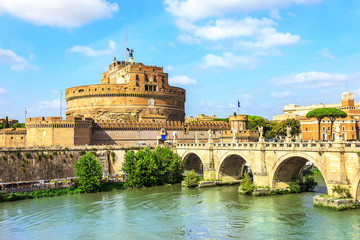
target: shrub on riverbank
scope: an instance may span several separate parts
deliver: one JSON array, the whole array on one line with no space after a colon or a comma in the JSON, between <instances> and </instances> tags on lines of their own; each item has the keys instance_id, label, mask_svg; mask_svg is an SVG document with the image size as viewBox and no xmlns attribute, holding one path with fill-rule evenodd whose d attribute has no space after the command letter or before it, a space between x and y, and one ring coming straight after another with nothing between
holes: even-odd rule
<instances>
[{"instance_id":1,"label":"shrub on riverbank","mask_svg":"<svg viewBox=\"0 0 360 240\"><path fill-rule=\"evenodd\" d=\"M75 164L76 165L74 165L76 169L75 175L79 177L76 180L76 187L85 192L96 192L100 190L102 177L102 173L103 173L101 164L99 160L91 153L87 152L85 155L81 156Z\"/></svg>"},{"instance_id":2,"label":"shrub on riverbank","mask_svg":"<svg viewBox=\"0 0 360 240\"><path fill-rule=\"evenodd\" d=\"M173 153L171 149L167 147L157 147L153 152L150 148L146 148L143 150L139 150L135 153L133 150L129 151L125 154L125 159L122 170L127 174L127 178L126 187L137 188L181 182L182 178L183 169L182 160L177 154Z\"/></svg>"},{"instance_id":3,"label":"shrub on riverbank","mask_svg":"<svg viewBox=\"0 0 360 240\"><path fill-rule=\"evenodd\" d=\"M248 172L245 172L244 175L244 177L241 183L240 184L240 190L239 192L244 194L246 195L250 195L255 189L256 188Z\"/></svg>"},{"instance_id":4,"label":"shrub on riverbank","mask_svg":"<svg viewBox=\"0 0 360 240\"><path fill-rule=\"evenodd\" d=\"M185 186L189 188L198 186L199 184L199 180L200 180L198 175L197 174L194 170L190 170L192 171L187 172L185 178L184 177Z\"/></svg>"},{"instance_id":5,"label":"shrub on riverbank","mask_svg":"<svg viewBox=\"0 0 360 240\"><path fill-rule=\"evenodd\" d=\"M72 194L84 193L85 192L78 188L71 187L69 188L64 188L40 190L35 191L31 192L23 192L9 193L1 192L0 190L0 203L3 202L14 201L19 200L32 199L46 197L51 197ZM100 192L107 192L117 190L124 189L124 183L120 182L106 182L101 185Z\"/></svg>"}]
</instances>

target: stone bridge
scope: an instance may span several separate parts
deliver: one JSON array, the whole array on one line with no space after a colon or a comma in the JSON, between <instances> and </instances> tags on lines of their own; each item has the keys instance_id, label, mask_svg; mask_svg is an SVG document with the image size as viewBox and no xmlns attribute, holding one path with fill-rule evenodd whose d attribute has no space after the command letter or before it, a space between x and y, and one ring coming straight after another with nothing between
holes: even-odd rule
<instances>
[{"instance_id":1,"label":"stone bridge","mask_svg":"<svg viewBox=\"0 0 360 240\"><path fill-rule=\"evenodd\" d=\"M299 176L302 180L302 170L307 162L313 163L320 171L325 181L328 192L331 196L333 185L339 185L349 188L352 196L360 200L360 142L330 142L305 143L292 142L286 143L252 142L243 143L180 143L176 144L176 152L182 157L184 164L186 170L194 169L198 174L203 175L205 179L215 179L222 180L239 179L242 175L246 166L250 167L253 174L254 184L258 186L268 186L271 188L282 188L289 185L288 184L294 176Z\"/></svg>"}]
</instances>

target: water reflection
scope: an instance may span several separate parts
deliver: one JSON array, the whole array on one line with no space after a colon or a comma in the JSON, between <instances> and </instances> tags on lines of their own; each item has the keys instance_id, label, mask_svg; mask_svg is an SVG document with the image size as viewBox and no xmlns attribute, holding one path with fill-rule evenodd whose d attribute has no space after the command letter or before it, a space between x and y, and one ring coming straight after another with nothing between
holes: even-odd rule
<instances>
[{"instance_id":1,"label":"water reflection","mask_svg":"<svg viewBox=\"0 0 360 240\"><path fill-rule=\"evenodd\" d=\"M237 193L237 186L181 190L181 185L173 185L150 188L143 190L125 190L116 192L65 196L21 201L0 204L0 239L106 239L110 238L133 239L298 239L358 239L360 235L360 210L337 212L314 208L312 204L312 197L317 193L290 194L277 196L257 197L242 196Z\"/></svg>"}]
</instances>

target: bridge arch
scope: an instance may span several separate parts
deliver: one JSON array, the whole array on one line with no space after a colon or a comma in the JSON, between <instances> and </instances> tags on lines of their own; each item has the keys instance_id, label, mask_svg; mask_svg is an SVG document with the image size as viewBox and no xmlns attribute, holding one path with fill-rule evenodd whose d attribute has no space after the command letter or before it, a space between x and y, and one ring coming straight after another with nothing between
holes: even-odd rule
<instances>
[{"instance_id":1,"label":"bridge arch","mask_svg":"<svg viewBox=\"0 0 360 240\"><path fill-rule=\"evenodd\" d=\"M271 169L270 174L270 180L269 178L271 188L279 188L286 187L287 183L291 182L293 177L297 175L300 176L303 168L308 161L314 164L318 168L321 173L326 185L328 191L328 186L326 174L326 168L324 168L322 164L310 155L309 154L297 152L298 153L289 153L282 156L278 158Z\"/></svg>"},{"instance_id":2,"label":"bridge arch","mask_svg":"<svg viewBox=\"0 0 360 240\"><path fill-rule=\"evenodd\" d=\"M352 184L352 185L355 189L355 191L354 189L352 193L351 191L352 196L357 200L360 200L360 168L356 173L354 178L355 180Z\"/></svg>"},{"instance_id":3,"label":"bridge arch","mask_svg":"<svg viewBox=\"0 0 360 240\"><path fill-rule=\"evenodd\" d=\"M223 180L238 180L243 176L244 172L246 169L246 164L251 169L250 163L246 160L246 157L241 154L232 152L228 153L226 153L221 159L217 173L217 178Z\"/></svg>"},{"instance_id":4,"label":"bridge arch","mask_svg":"<svg viewBox=\"0 0 360 240\"><path fill-rule=\"evenodd\" d=\"M204 172L204 165L202 160L197 153L193 152L186 152L183 156L183 163L185 171L189 171L194 170L199 176L203 176Z\"/></svg>"}]
</instances>

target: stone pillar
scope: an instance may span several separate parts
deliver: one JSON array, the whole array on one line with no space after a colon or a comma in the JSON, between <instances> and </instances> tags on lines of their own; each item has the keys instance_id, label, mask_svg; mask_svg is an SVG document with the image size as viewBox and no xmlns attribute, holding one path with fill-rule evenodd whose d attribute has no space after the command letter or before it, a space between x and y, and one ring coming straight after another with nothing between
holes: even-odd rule
<instances>
[{"instance_id":1,"label":"stone pillar","mask_svg":"<svg viewBox=\"0 0 360 240\"><path fill-rule=\"evenodd\" d=\"M347 180L347 174L345 166L346 159L345 158L344 143L334 143L333 145L333 149L337 149L338 151L330 152L328 153L332 155L327 157L327 153L323 154L322 154L321 158L326 158L327 172L326 176L328 185L328 189L329 195L332 195L332 187L335 185L340 185L344 187L349 187L349 184Z\"/></svg>"},{"instance_id":2,"label":"stone pillar","mask_svg":"<svg viewBox=\"0 0 360 240\"><path fill-rule=\"evenodd\" d=\"M205 156L204 154L203 162L204 164L203 169L204 175L204 179L216 179L216 173L214 161L213 146L213 144L206 144L206 146L207 150Z\"/></svg>"}]
</instances>

